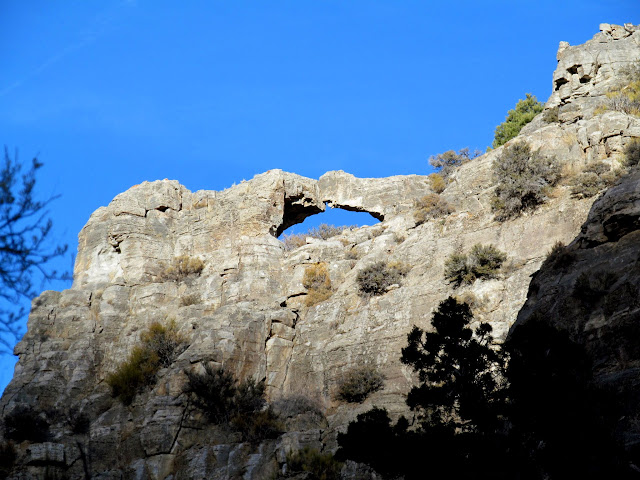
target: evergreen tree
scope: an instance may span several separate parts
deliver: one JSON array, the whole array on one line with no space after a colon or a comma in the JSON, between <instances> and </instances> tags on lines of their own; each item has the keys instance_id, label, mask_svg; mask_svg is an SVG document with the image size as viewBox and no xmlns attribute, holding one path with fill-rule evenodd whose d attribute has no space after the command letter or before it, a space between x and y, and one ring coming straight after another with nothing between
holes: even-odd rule
<instances>
[{"instance_id":1,"label":"evergreen tree","mask_svg":"<svg viewBox=\"0 0 640 480\"><path fill-rule=\"evenodd\" d=\"M432 323L434 332L426 332L415 326L408 336L408 346L402 349L401 361L417 371L420 384L411 388L406 401L410 408L417 411L424 427L439 427L467 432L486 432L495 428L504 390L502 376L504 362L500 351L492 347L491 325L482 322L474 331L469 327L473 317L469 306L450 297L443 301L433 315Z\"/></svg>"},{"instance_id":2,"label":"evergreen tree","mask_svg":"<svg viewBox=\"0 0 640 480\"><path fill-rule=\"evenodd\" d=\"M538 101L534 95L527 93L524 100L519 100L514 109L508 111L508 115L503 123L496 127L495 136L492 147L496 148L504 144L513 138L517 136L521 129L528 123L532 121L534 117L544 109L544 105Z\"/></svg>"}]
</instances>

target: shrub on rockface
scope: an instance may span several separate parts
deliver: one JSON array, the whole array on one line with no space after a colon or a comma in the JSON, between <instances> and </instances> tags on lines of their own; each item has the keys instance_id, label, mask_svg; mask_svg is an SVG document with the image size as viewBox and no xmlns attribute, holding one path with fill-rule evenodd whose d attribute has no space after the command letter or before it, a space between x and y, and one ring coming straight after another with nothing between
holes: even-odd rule
<instances>
[{"instance_id":1,"label":"shrub on rockface","mask_svg":"<svg viewBox=\"0 0 640 480\"><path fill-rule=\"evenodd\" d=\"M433 173L428 176L431 189L437 194L441 193L445 190L446 186L446 182L443 177L443 176L437 173Z\"/></svg>"},{"instance_id":2,"label":"shrub on rockface","mask_svg":"<svg viewBox=\"0 0 640 480\"><path fill-rule=\"evenodd\" d=\"M361 296L376 296L383 295L391 285L400 284L403 277L410 271L408 266L399 262L388 262L380 261L362 269L358 274L356 279Z\"/></svg>"},{"instance_id":3,"label":"shrub on rockface","mask_svg":"<svg viewBox=\"0 0 640 480\"><path fill-rule=\"evenodd\" d=\"M430 193L415 202L414 218L416 222L416 225L421 225L430 219L442 217L451 214L455 209L445 200L435 193Z\"/></svg>"},{"instance_id":4,"label":"shrub on rockface","mask_svg":"<svg viewBox=\"0 0 640 480\"><path fill-rule=\"evenodd\" d=\"M470 152L469 148L464 148L455 152L453 149L436 155L432 155L429 159L430 165L438 170L437 174L444 180L454 172L457 168L480 155L482 153L477 150ZM438 192L434 187L434 191ZM444 184L442 189L444 189Z\"/></svg>"},{"instance_id":5,"label":"shrub on rockface","mask_svg":"<svg viewBox=\"0 0 640 480\"><path fill-rule=\"evenodd\" d=\"M142 391L147 387L155 383L157 373L161 368L170 366L177 357L183 352L186 347L185 341L182 336L178 334L175 322L171 322L167 327L155 321L141 336L141 344L134 347L130 355L106 380L111 389L113 396L118 398L126 405L130 404L138 393Z\"/></svg>"},{"instance_id":6,"label":"shrub on rockface","mask_svg":"<svg viewBox=\"0 0 640 480\"><path fill-rule=\"evenodd\" d=\"M525 99L520 99L517 103L515 109L509 110L505 121L496 128L495 135L492 147L496 148L503 145L513 138L517 136L521 129L528 123L532 121L534 117L544 109L544 105L533 95L527 93Z\"/></svg>"},{"instance_id":7,"label":"shrub on rockface","mask_svg":"<svg viewBox=\"0 0 640 480\"><path fill-rule=\"evenodd\" d=\"M493 163L493 177L496 184L495 194L492 204L493 209L496 213L496 219L500 221L517 216L526 211L532 210L547 200L548 190L556 184L560 176L560 168L555 158L544 157L537 152L532 152L528 144L521 142L516 142L504 148L503 152Z\"/></svg>"},{"instance_id":8,"label":"shrub on rockface","mask_svg":"<svg viewBox=\"0 0 640 480\"><path fill-rule=\"evenodd\" d=\"M328 453L322 453L315 449L306 447L301 450L289 453L286 460L287 468L287 476L295 476L297 479L299 474L307 474L303 477L311 480L337 480L341 478L340 474L342 467L342 463L336 460L332 454ZM276 478L284 478L280 476Z\"/></svg>"},{"instance_id":9,"label":"shrub on rockface","mask_svg":"<svg viewBox=\"0 0 640 480\"><path fill-rule=\"evenodd\" d=\"M572 187L571 192L573 197L580 198L587 198L595 195L604 189L614 184L621 174L621 170L612 171L604 162L598 161L591 164L586 167L583 172L574 177L571 182Z\"/></svg>"},{"instance_id":10,"label":"shrub on rockface","mask_svg":"<svg viewBox=\"0 0 640 480\"><path fill-rule=\"evenodd\" d=\"M192 277L199 276L204 268L204 261L197 257L193 257L186 255L180 255L182 256L175 257L172 262L164 266L164 271L161 277L166 280L181 281L187 278Z\"/></svg>"},{"instance_id":11,"label":"shrub on rockface","mask_svg":"<svg viewBox=\"0 0 640 480\"><path fill-rule=\"evenodd\" d=\"M335 236L340 235L343 231L357 228L357 226L353 225L336 226L322 223L316 227L311 228L306 232L298 234L283 235L282 240L285 251L291 251L306 244L306 238L309 237L323 240L327 240Z\"/></svg>"},{"instance_id":12,"label":"shrub on rockface","mask_svg":"<svg viewBox=\"0 0 640 480\"><path fill-rule=\"evenodd\" d=\"M16 460L17 456L16 450L13 442L9 441L5 441L0 443L0 478L7 478L11 471Z\"/></svg>"},{"instance_id":13,"label":"shrub on rockface","mask_svg":"<svg viewBox=\"0 0 640 480\"><path fill-rule=\"evenodd\" d=\"M351 403L361 403L371 394L383 388L385 377L372 366L364 366L355 368L349 371L339 380L336 397L339 400Z\"/></svg>"},{"instance_id":14,"label":"shrub on rockface","mask_svg":"<svg viewBox=\"0 0 640 480\"><path fill-rule=\"evenodd\" d=\"M186 371L187 381L184 390L193 405L204 413L210 422L217 425L228 425L242 433L244 439L251 442L257 442L270 438L275 438L282 433L283 429L282 425L271 408L265 408L266 402L264 397L265 391L264 381L257 382L251 378L239 383L233 375L221 368L215 368L209 364L205 364L203 373Z\"/></svg>"},{"instance_id":15,"label":"shrub on rockface","mask_svg":"<svg viewBox=\"0 0 640 480\"><path fill-rule=\"evenodd\" d=\"M456 287L465 284L471 284L477 279L486 279L495 278L507 256L504 252L502 252L492 245L487 245L475 244L468 254L456 253L452 254L445 262L445 278Z\"/></svg>"},{"instance_id":16,"label":"shrub on rockface","mask_svg":"<svg viewBox=\"0 0 640 480\"><path fill-rule=\"evenodd\" d=\"M320 262L306 267L305 270L302 283L307 290L307 295L305 299L305 305L309 307L326 300L330 297L332 293L330 276L325 262Z\"/></svg>"},{"instance_id":17,"label":"shrub on rockface","mask_svg":"<svg viewBox=\"0 0 640 480\"><path fill-rule=\"evenodd\" d=\"M624 165L629 168L636 167L640 162L640 139L635 139L629 142L625 147L624 152Z\"/></svg>"},{"instance_id":18,"label":"shrub on rockface","mask_svg":"<svg viewBox=\"0 0 640 480\"><path fill-rule=\"evenodd\" d=\"M607 109L623 112L632 115L640 115L640 60L620 71L622 75L627 83L619 87L614 89L606 94L607 100L604 106L605 111Z\"/></svg>"},{"instance_id":19,"label":"shrub on rockface","mask_svg":"<svg viewBox=\"0 0 640 480\"><path fill-rule=\"evenodd\" d=\"M554 268L565 268L571 265L576 259L575 254L567 249L563 242L557 241L549 252L545 261L545 265L548 265Z\"/></svg>"},{"instance_id":20,"label":"shrub on rockface","mask_svg":"<svg viewBox=\"0 0 640 480\"><path fill-rule=\"evenodd\" d=\"M50 436L50 426L44 414L25 406L18 406L5 416L3 420L5 438L18 442L27 441L37 443L45 442L49 440Z\"/></svg>"}]
</instances>

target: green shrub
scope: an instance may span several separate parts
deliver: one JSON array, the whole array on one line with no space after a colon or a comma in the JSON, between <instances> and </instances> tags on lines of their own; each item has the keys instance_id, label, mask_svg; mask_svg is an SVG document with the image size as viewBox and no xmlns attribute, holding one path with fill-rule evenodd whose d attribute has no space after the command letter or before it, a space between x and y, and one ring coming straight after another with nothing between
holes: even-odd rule
<instances>
[{"instance_id":1,"label":"green shrub","mask_svg":"<svg viewBox=\"0 0 640 480\"><path fill-rule=\"evenodd\" d=\"M371 394L383 388L385 377L381 374L372 366L365 366L355 368L349 371L339 380L336 397L339 400L351 403L361 403Z\"/></svg>"},{"instance_id":2,"label":"green shrub","mask_svg":"<svg viewBox=\"0 0 640 480\"><path fill-rule=\"evenodd\" d=\"M445 179L453 173L453 171L465 163L475 158L481 154L481 152L477 150L470 154L469 148L464 148L456 152L453 149L430 157L429 162L432 167L439 169L437 174L443 179L443 184ZM434 187L434 192L439 193ZM444 184L442 189L444 191Z\"/></svg>"},{"instance_id":3,"label":"green shrub","mask_svg":"<svg viewBox=\"0 0 640 480\"><path fill-rule=\"evenodd\" d=\"M141 340L143 348L151 352L156 356L161 367L169 367L181 353L186 349L185 340L177 331L177 325L173 319L166 327L158 322L152 323L147 331L141 334Z\"/></svg>"},{"instance_id":4,"label":"green shrub","mask_svg":"<svg viewBox=\"0 0 640 480\"><path fill-rule=\"evenodd\" d=\"M177 332L175 322L171 322L167 327L155 322L141 336L141 345L135 346L127 360L120 364L114 373L109 375L106 380L111 389L113 396L119 398L125 405L129 405L138 393L142 392L146 387L155 384L157 373L162 367L169 367L186 347L184 340Z\"/></svg>"},{"instance_id":5,"label":"green shrub","mask_svg":"<svg viewBox=\"0 0 640 480\"><path fill-rule=\"evenodd\" d=\"M537 152L531 152L529 145L523 142L517 142L503 148L503 152L493 163L493 175L496 186L493 208L496 213L496 219L502 221L533 209L547 200L546 194L550 188L556 184L559 178L560 167L555 159L543 157Z\"/></svg>"},{"instance_id":6,"label":"green shrub","mask_svg":"<svg viewBox=\"0 0 640 480\"><path fill-rule=\"evenodd\" d=\"M18 406L5 416L3 421L4 423L5 438L19 443L25 441L36 443L46 442L50 439L49 424L44 414L26 406Z\"/></svg>"},{"instance_id":7,"label":"green shrub","mask_svg":"<svg viewBox=\"0 0 640 480\"><path fill-rule=\"evenodd\" d=\"M116 397L124 404L129 406L137 394L142 392L146 387L154 384L156 374L160 368L159 360L156 354L140 346L136 346L126 361L119 365L116 371L107 377L107 383L111 388L112 396Z\"/></svg>"},{"instance_id":8,"label":"green shrub","mask_svg":"<svg viewBox=\"0 0 640 480\"><path fill-rule=\"evenodd\" d=\"M294 452L289 453L286 460L288 475L296 475L302 473L308 473L304 478L311 480L339 480L342 467L342 463L338 461L329 453L324 454L315 449L306 446L304 449Z\"/></svg>"},{"instance_id":9,"label":"green shrub","mask_svg":"<svg viewBox=\"0 0 640 480\"><path fill-rule=\"evenodd\" d=\"M321 262L306 267L303 278L303 286L308 290L305 300L305 305L309 307L326 300L332 295L330 276L325 262Z\"/></svg>"},{"instance_id":10,"label":"green shrub","mask_svg":"<svg viewBox=\"0 0 640 480\"><path fill-rule=\"evenodd\" d=\"M400 284L404 276L408 273L409 269L406 265L398 262L389 262L379 261L359 271L356 278L360 294L363 296L376 296L383 295L391 285Z\"/></svg>"},{"instance_id":11,"label":"green shrub","mask_svg":"<svg viewBox=\"0 0 640 480\"><path fill-rule=\"evenodd\" d=\"M282 241L284 245L285 251L290 251L306 244L306 238L308 237L325 240L341 234L343 231L358 228L354 225L348 226L337 226L326 224L321 224L317 227L314 227L310 229L305 233L285 235L282 236Z\"/></svg>"},{"instance_id":12,"label":"green shrub","mask_svg":"<svg viewBox=\"0 0 640 480\"><path fill-rule=\"evenodd\" d=\"M172 263L164 266L164 270L162 278L166 280L181 281L187 278L192 277L199 276L204 268L204 263L200 258L183 255L174 258Z\"/></svg>"},{"instance_id":13,"label":"green shrub","mask_svg":"<svg viewBox=\"0 0 640 480\"><path fill-rule=\"evenodd\" d=\"M624 150L624 166L631 168L636 167L640 162L640 139L635 139L627 143Z\"/></svg>"},{"instance_id":14,"label":"green shrub","mask_svg":"<svg viewBox=\"0 0 640 480\"><path fill-rule=\"evenodd\" d=\"M442 193L446 187L446 182L443 177L443 176L437 173L433 173L428 176L431 189L438 194Z\"/></svg>"},{"instance_id":15,"label":"green shrub","mask_svg":"<svg viewBox=\"0 0 640 480\"><path fill-rule=\"evenodd\" d=\"M471 284L477 279L483 278L487 279L496 277L503 263L507 257L505 253L500 251L492 245L484 245L476 244L472 248L469 254L453 253L445 262L445 278L457 288L463 284Z\"/></svg>"},{"instance_id":16,"label":"green shrub","mask_svg":"<svg viewBox=\"0 0 640 480\"><path fill-rule=\"evenodd\" d=\"M496 127L494 140L492 146L494 148L501 146L513 138L517 136L521 129L528 123L532 121L534 117L544 109L544 105L538 101L534 95L527 93L524 100L520 99L517 103L515 109L509 110L505 122Z\"/></svg>"},{"instance_id":17,"label":"green shrub","mask_svg":"<svg viewBox=\"0 0 640 480\"><path fill-rule=\"evenodd\" d=\"M416 225L421 225L430 219L442 217L451 214L455 209L439 195L435 193L430 193L415 202L414 218L416 222Z\"/></svg>"}]
</instances>

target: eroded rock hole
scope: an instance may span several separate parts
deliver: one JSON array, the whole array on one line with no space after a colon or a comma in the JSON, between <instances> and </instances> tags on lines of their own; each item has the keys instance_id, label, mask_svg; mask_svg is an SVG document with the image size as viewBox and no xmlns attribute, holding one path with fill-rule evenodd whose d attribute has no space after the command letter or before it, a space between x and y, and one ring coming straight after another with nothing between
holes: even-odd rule
<instances>
[{"instance_id":1,"label":"eroded rock hole","mask_svg":"<svg viewBox=\"0 0 640 480\"><path fill-rule=\"evenodd\" d=\"M569 80L568 80L564 78L560 78L555 81L555 89L557 90L563 85L569 83Z\"/></svg>"},{"instance_id":2,"label":"eroded rock hole","mask_svg":"<svg viewBox=\"0 0 640 480\"><path fill-rule=\"evenodd\" d=\"M374 217L374 215L368 212L356 211L350 211L344 208L331 208L327 206L325 212L310 216L300 223L298 223L283 231L279 238L283 240L294 236L298 237L302 244L308 236L322 239L327 239L340 234L344 229L370 226L379 223L381 219Z\"/></svg>"}]
</instances>

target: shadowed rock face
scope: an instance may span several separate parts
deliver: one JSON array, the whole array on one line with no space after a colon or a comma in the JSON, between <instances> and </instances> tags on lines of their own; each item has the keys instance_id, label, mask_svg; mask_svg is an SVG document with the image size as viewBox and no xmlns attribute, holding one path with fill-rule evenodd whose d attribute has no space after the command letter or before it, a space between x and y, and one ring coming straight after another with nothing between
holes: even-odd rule
<instances>
[{"instance_id":1,"label":"shadowed rock face","mask_svg":"<svg viewBox=\"0 0 640 480\"><path fill-rule=\"evenodd\" d=\"M632 237L637 228L636 202L640 202L635 187L616 186L606 196L609 207L585 224L593 199L574 200L567 185L557 187L548 202L532 213L503 223L495 222L490 206L495 186L490 169L504 151L500 147L458 168L441 196L456 208L452 215L417 225L413 215L416 200L431 192L427 177L417 175L359 179L344 172L330 172L315 180L275 169L222 191L191 192L177 182L166 180L136 185L93 214L80 234L72 289L61 292L45 292L33 302L27 333L14 350L21 360L0 404L5 417L22 404L50 422L50 441L37 448L46 459L27 466L26 444L20 446L14 478L40 478L46 465L72 478L85 478L86 470L95 478L266 478L285 462L287 451L307 446L328 450L335 448L335 432L374 404L386 408L395 416L406 412L404 397L413 380L412 372L399 363L400 351L413 324L428 329L431 313L449 294L476 297L475 317L492 325L497 338L504 339L526 299L530 280L557 241L568 243L580 235L571 248L584 251L585 270L590 249L609 248ZM593 117L589 101L601 99L604 80L612 80L627 63L640 57L639 32L609 35L606 29L583 46L561 47L558 79L576 58L602 50L599 76L581 83L565 97L555 91L546 107L582 104L580 118L561 114L558 122L546 123L538 116L517 138L575 170L596 159L615 164L626 144L640 134L640 119L615 111ZM285 418L286 434L258 445L242 442L236 433L203 423L184 395L185 370L199 369L209 361L242 378L265 379L269 400L300 394L317 401L325 417L307 412ZM174 320L188 347L171 366L160 371L156 385L139 394L128 407L113 399L105 379L132 351L150 324ZM276 237L289 227L325 209L325 205L369 213L383 222L372 226L353 229L325 241L310 238L304 246L288 252ZM492 244L508 254L508 266L498 278L455 289L444 280L444 262L450 254L478 243ZM370 364L386 377L385 385L362 404L345 404L334 399L338 381L348 370ZM401 286L392 286L383 296L360 297L356 277L360 270L378 261L399 261L411 267ZM304 270L322 261L331 278L331 297L313 306L305 305ZM202 273L178 279L166 274L175 258L185 256L204 261ZM80 412L90 420L89 432L75 433L72 420ZM603 325L597 335L607 331L610 317L593 317L584 324ZM622 257L625 267L633 263L631 250Z\"/></svg>"},{"instance_id":2,"label":"shadowed rock face","mask_svg":"<svg viewBox=\"0 0 640 480\"><path fill-rule=\"evenodd\" d=\"M609 190L593 206L578 236L555 261L546 262L534 276L529 289L528 299L519 314L513 330L534 320L541 321L569 334L570 338L584 348L594 365L596 382L601 386L616 393L616 406L622 409L619 433L628 448L637 448L640 443L640 299L640 173L636 171Z\"/></svg>"}]
</instances>

